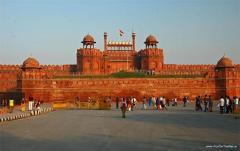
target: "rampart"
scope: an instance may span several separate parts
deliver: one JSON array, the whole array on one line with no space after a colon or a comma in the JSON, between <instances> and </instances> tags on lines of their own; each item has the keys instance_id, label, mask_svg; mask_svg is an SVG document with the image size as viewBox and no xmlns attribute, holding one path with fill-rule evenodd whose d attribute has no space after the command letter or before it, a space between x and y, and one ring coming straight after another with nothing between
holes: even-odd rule
<instances>
[{"instance_id":1,"label":"rampart","mask_svg":"<svg viewBox=\"0 0 240 151\"><path fill-rule=\"evenodd\" d=\"M67 79L61 78L63 79L52 79L41 81L43 80L23 80L23 90L26 96L33 95L35 98L46 101L75 99L75 97L79 96L83 99L87 99L87 97L92 96L98 96L105 97L109 96L113 97L130 96L135 96L139 99L143 96L164 96L169 98L176 97L180 98L187 95L193 99L195 97L199 95L204 95L206 94L211 95L214 97L216 96L216 92L215 79L211 78L205 79L207 78L148 78L125 78L121 79L117 78L96 78L92 79L86 78L87 79L77 78Z\"/></svg>"}]
</instances>

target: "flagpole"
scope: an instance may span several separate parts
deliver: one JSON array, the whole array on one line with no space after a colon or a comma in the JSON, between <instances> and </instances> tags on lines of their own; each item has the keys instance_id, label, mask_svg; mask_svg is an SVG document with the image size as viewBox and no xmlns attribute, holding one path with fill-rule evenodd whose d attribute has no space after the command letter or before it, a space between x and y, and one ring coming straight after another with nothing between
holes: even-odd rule
<instances>
[{"instance_id":1,"label":"flagpole","mask_svg":"<svg viewBox=\"0 0 240 151\"><path fill-rule=\"evenodd\" d=\"M120 37L122 37L124 35L124 32L121 29L119 29L119 32L120 32ZM127 55L127 68L126 69L128 71L128 50L125 50L126 51L126 55ZM122 40L122 39L121 39ZM122 41L123 42L123 41Z\"/></svg>"},{"instance_id":2,"label":"flagpole","mask_svg":"<svg viewBox=\"0 0 240 151\"><path fill-rule=\"evenodd\" d=\"M127 51L127 72L128 70L128 49Z\"/></svg>"}]
</instances>

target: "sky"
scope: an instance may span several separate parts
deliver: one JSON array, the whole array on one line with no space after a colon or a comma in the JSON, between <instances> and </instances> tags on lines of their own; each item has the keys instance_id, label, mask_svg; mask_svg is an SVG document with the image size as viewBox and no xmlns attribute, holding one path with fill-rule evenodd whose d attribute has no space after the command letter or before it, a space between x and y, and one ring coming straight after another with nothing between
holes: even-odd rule
<instances>
[{"instance_id":1,"label":"sky","mask_svg":"<svg viewBox=\"0 0 240 151\"><path fill-rule=\"evenodd\" d=\"M42 64L76 64L76 50L82 46L81 41L86 34L91 34L94 38L96 42L96 47L103 51L103 33L107 32L109 41L127 41L131 40L131 33L136 31L136 47L138 51L145 48L144 42L147 36L151 34L155 36L159 42L157 46L164 49L165 64L215 64L225 54L231 58L235 64L240 64L240 0L0 0L0 64L21 64L27 57L32 56L37 59ZM124 36L120 38L119 29L124 30Z\"/></svg>"}]
</instances>

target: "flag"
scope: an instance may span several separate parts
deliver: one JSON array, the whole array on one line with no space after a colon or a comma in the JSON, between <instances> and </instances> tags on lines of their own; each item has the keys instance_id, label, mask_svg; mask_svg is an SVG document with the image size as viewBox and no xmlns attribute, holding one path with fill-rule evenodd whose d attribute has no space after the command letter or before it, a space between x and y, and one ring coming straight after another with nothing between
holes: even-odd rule
<instances>
[{"instance_id":1,"label":"flag","mask_svg":"<svg viewBox=\"0 0 240 151\"><path fill-rule=\"evenodd\" d=\"M120 28L119 31L120 36L123 36L124 34L124 33Z\"/></svg>"}]
</instances>

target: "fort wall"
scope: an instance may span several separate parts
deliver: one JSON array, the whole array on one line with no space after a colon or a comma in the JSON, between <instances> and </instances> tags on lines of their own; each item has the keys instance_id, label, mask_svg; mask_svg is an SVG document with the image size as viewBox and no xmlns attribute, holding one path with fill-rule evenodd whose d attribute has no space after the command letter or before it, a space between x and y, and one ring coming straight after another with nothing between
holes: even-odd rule
<instances>
[{"instance_id":1,"label":"fort wall","mask_svg":"<svg viewBox=\"0 0 240 151\"><path fill-rule=\"evenodd\" d=\"M17 86L17 82L18 74L21 70L20 65L0 65L0 92L8 91L9 90L13 91Z\"/></svg>"},{"instance_id":2,"label":"fort wall","mask_svg":"<svg viewBox=\"0 0 240 151\"><path fill-rule=\"evenodd\" d=\"M21 95L21 93L19 89L18 88L18 84L19 84L17 80L19 75L19 72L21 72L21 66L19 65L0 65L0 101L2 101L4 99L13 98L15 99L20 97Z\"/></svg>"},{"instance_id":3,"label":"fort wall","mask_svg":"<svg viewBox=\"0 0 240 151\"><path fill-rule=\"evenodd\" d=\"M203 78L146 78L129 78L125 79L111 78L77 79L73 79L62 79L36 80L24 80L22 89L26 97L31 95L38 99L46 101L62 100L66 100L73 99L77 96L79 96L83 99L87 99L87 97L92 96L97 96L104 97L109 96L113 97L120 96L135 96L139 99L143 96L164 96L168 98L178 97L181 98L187 95L192 99L199 95L211 95L217 98L215 88L216 90L215 79L211 78L207 79Z\"/></svg>"},{"instance_id":4,"label":"fort wall","mask_svg":"<svg viewBox=\"0 0 240 151\"><path fill-rule=\"evenodd\" d=\"M45 101L64 100L72 99L79 96L85 99L89 96L99 96L103 97L110 96L135 96L139 98L152 95L159 96L164 96L168 98L174 97L178 97L180 98L186 95L192 99L198 95L212 95L214 99L219 99L219 94L227 89L227 93L233 95L240 95L240 71L238 68L225 72L216 73L212 68L213 65L207 65L206 67L199 65L203 70L192 68L196 71L189 70L191 66L198 67L197 65L191 65L181 66L181 70L164 70L158 73L161 75L187 75L191 78L176 78L172 77L160 78L92 78L76 78L82 74L75 72L77 73L70 72L72 65L41 65L42 70L31 72L22 72L19 66L2 66L3 70L0 71L0 87L1 93L6 92L6 93L13 92L19 93L20 88L23 94L26 98L31 95L38 99ZM68 75L73 78L53 78L57 75ZM191 75L198 75L192 78ZM224 83L221 82L224 76Z\"/></svg>"}]
</instances>

